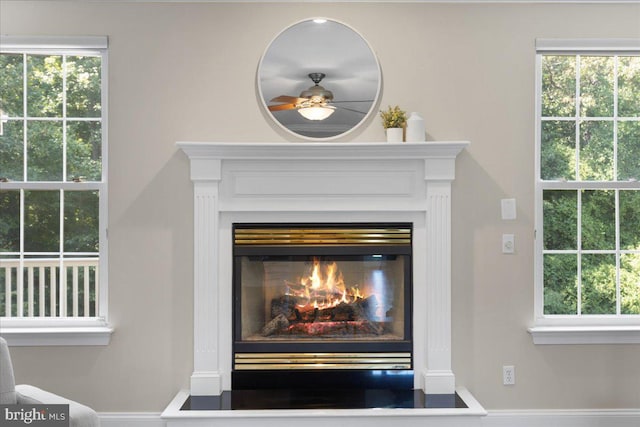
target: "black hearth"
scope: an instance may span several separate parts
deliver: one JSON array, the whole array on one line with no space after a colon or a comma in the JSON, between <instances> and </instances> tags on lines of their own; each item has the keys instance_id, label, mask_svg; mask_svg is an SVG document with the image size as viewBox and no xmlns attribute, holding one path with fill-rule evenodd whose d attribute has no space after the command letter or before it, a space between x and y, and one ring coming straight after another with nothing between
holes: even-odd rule
<instances>
[{"instance_id":1,"label":"black hearth","mask_svg":"<svg viewBox=\"0 0 640 427\"><path fill-rule=\"evenodd\" d=\"M233 224L234 293L232 389L330 389L334 388L413 389L411 286L412 225L407 223L363 224Z\"/></svg>"}]
</instances>

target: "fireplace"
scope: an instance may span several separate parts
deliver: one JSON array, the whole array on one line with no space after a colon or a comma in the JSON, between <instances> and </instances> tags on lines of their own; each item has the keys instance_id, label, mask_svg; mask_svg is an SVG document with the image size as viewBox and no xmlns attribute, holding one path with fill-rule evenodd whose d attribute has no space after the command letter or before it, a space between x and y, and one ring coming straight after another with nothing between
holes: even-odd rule
<instances>
[{"instance_id":1,"label":"fireplace","mask_svg":"<svg viewBox=\"0 0 640 427\"><path fill-rule=\"evenodd\" d=\"M189 394L193 396L219 396L236 388L256 386L247 383L261 377L261 386L287 381L287 377L298 377L304 369L291 369L294 361L302 365L343 364L355 355L365 352L365 357L357 361L363 369L309 369L310 373L333 384L338 380L351 385L376 380L381 376L394 377L392 387L410 387L427 395L453 395L456 391L451 359L451 186L454 177L456 157L467 142L430 142L415 143L199 143L182 142L177 145L188 155L194 192L194 333L193 366ZM371 276L373 257L382 255L386 280L403 278L403 290L390 291L395 304L404 300L403 308L395 312L384 309L372 324L387 332L380 341L370 334L353 334L340 338L335 331L319 338L316 326L302 325L303 333L290 340L276 327L273 333L262 335L261 330L275 318L270 316L272 301L278 295L253 294L245 288L246 304L260 315L244 324L234 316L235 304L244 293L234 288L234 271L256 276L255 283L263 287L265 270L271 275L275 266L294 270L301 266L337 264L348 287L363 280L350 278L354 263L361 263L359 277ZM235 245L237 231L292 225L299 229L341 226L366 229L371 225L410 229L410 244L390 245L321 245L303 252L295 245ZM276 361L264 356L257 364L285 365L288 369L257 369L248 362L256 354L277 354ZM337 322L357 322L358 315L333 312L326 314ZM307 272L297 271L285 280L301 279ZM383 363L381 369L369 369L368 360ZM350 249L344 252L331 252L337 247ZM379 322L383 318L393 317L393 322ZM281 358L285 353L295 353L293 357ZM350 378L354 371L360 378Z\"/></svg>"},{"instance_id":2,"label":"fireplace","mask_svg":"<svg viewBox=\"0 0 640 427\"><path fill-rule=\"evenodd\" d=\"M212 143L182 142L177 145L188 155L194 192L194 323L193 368L189 389L180 390L161 416L170 427L250 425L258 418L265 427L293 427L331 423L339 425L372 426L399 424L413 427L433 425L479 426L486 412L464 387L456 386L451 361L451 184L454 178L456 156L468 142L350 143ZM326 299L342 299L342 292L307 290L308 283L322 277L358 290L345 294L346 303L338 310L328 310ZM386 293L368 315L364 302L376 274ZM286 300L297 293L324 297L310 311L307 302L295 310ZM290 336L276 320L281 313L300 330ZM243 321L234 312L243 299L252 316ZM371 241L353 241L353 234L374 236ZM394 238L375 239L392 229ZM282 287L282 282L293 282L290 291ZM346 333L338 328L359 325ZM272 316L272 304L281 312ZM258 234L258 244L250 244Z\"/></svg>"},{"instance_id":3,"label":"fireplace","mask_svg":"<svg viewBox=\"0 0 640 427\"><path fill-rule=\"evenodd\" d=\"M361 388L413 388L412 353L412 260L412 223L272 224L240 224L233 224L233 352L232 390L248 389Z\"/></svg>"}]
</instances>

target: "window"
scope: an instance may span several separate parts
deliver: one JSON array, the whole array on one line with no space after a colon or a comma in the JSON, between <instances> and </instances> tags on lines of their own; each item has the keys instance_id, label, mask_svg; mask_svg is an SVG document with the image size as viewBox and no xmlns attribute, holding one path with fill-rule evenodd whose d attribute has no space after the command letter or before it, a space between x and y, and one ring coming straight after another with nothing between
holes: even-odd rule
<instances>
[{"instance_id":1,"label":"window","mask_svg":"<svg viewBox=\"0 0 640 427\"><path fill-rule=\"evenodd\" d=\"M568 339L572 342L625 342L637 340L640 332L640 183L640 41L586 42L537 41L537 87L536 248L536 326L531 333L546 331L548 339L554 330L543 326L563 326L576 333Z\"/></svg>"},{"instance_id":2,"label":"window","mask_svg":"<svg viewBox=\"0 0 640 427\"><path fill-rule=\"evenodd\" d=\"M0 244L0 332L13 344L107 344L111 330L107 323L106 214L107 183L106 174L106 37L79 38L3 37L0 55Z\"/></svg>"}]
</instances>

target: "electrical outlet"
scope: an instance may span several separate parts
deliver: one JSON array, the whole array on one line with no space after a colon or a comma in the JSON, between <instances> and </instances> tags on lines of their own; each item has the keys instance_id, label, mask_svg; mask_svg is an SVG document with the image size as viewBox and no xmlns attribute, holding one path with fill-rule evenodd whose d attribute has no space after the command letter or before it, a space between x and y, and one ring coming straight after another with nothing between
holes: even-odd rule
<instances>
[{"instance_id":1,"label":"electrical outlet","mask_svg":"<svg viewBox=\"0 0 640 427\"><path fill-rule=\"evenodd\" d=\"M513 234L503 234L502 237L502 253L505 254L513 254L515 251L515 238Z\"/></svg>"},{"instance_id":2,"label":"electrical outlet","mask_svg":"<svg viewBox=\"0 0 640 427\"><path fill-rule=\"evenodd\" d=\"M515 368L512 364L507 366L503 366L503 385L515 385Z\"/></svg>"}]
</instances>

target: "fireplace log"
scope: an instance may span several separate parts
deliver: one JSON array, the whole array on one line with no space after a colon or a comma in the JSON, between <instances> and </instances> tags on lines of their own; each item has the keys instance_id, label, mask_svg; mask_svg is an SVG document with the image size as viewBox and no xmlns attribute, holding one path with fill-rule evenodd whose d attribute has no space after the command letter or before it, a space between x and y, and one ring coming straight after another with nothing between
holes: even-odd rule
<instances>
[{"instance_id":1,"label":"fireplace log","mask_svg":"<svg viewBox=\"0 0 640 427\"><path fill-rule=\"evenodd\" d=\"M286 316L281 313L269 322L262 328L261 333L262 336L270 336L276 334L281 331L285 331L289 327L290 323Z\"/></svg>"},{"instance_id":2,"label":"fireplace log","mask_svg":"<svg viewBox=\"0 0 640 427\"><path fill-rule=\"evenodd\" d=\"M265 337L277 335L282 336L300 337L300 338L312 336L319 337L328 337L361 336L368 335L379 336L384 334L384 325L367 320L345 321L300 322L291 323L285 316L281 314L267 323L260 332L261 336Z\"/></svg>"},{"instance_id":3,"label":"fireplace log","mask_svg":"<svg viewBox=\"0 0 640 427\"><path fill-rule=\"evenodd\" d=\"M378 336L384 334L384 329L380 324L366 320L361 321L334 321L310 323L295 323L288 326L286 333L291 336L306 337L310 336L321 337L332 337L355 336L371 335Z\"/></svg>"},{"instance_id":4,"label":"fireplace log","mask_svg":"<svg viewBox=\"0 0 640 427\"><path fill-rule=\"evenodd\" d=\"M271 320L265 324L260 333L264 337L275 335L287 335L303 337L308 336L332 336L363 335L384 335L384 326L377 321L376 314L378 303L376 296L372 295L349 303L343 302L334 307L320 309L308 304L304 306L300 306L299 298L291 295L283 295L271 300Z\"/></svg>"},{"instance_id":5,"label":"fireplace log","mask_svg":"<svg viewBox=\"0 0 640 427\"><path fill-rule=\"evenodd\" d=\"M284 295L277 298L272 299L271 304L271 318L274 319L280 315L284 315L289 321L299 320L296 311L297 298L288 295Z\"/></svg>"},{"instance_id":6,"label":"fireplace log","mask_svg":"<svg viewBox=\"0 0 640 427\"><path fill-rule=\"evenodd\" d=\"M290 323L295 322L313 322L365 320L376 321L375 314L378 304L377 298L373 295L348 303L342 302L334 307L319 309L309 305L300 308L298 298L291 296L285 295L272 299L271 304L271 318L274 319L280 315L284 315Z\"/></svg>"},{"instance_id":7,"label":"fireplace log","mask_svg":"<svg viewBox=\"0 0 640 427\"><path fill-rule=\"evenodd\" d=\"M341 303L335 307L325 310L329 312L329 319L335 321L351 321L356 320L356 310L355 304Z\"/></svg>"},{"instance_id":8,"label":"fireplace log","mask_svg":"<svg viewBox=\"0 0 640 427\"><path fill-rule=\"evenodd\" d=\"M359 320L354 313L359 310L352 304L342 303L334 307L325 308L321 309L310 306L296 309L296 320L307 323L318 322L341 321Z\"/></svg>"}]
</instances>

